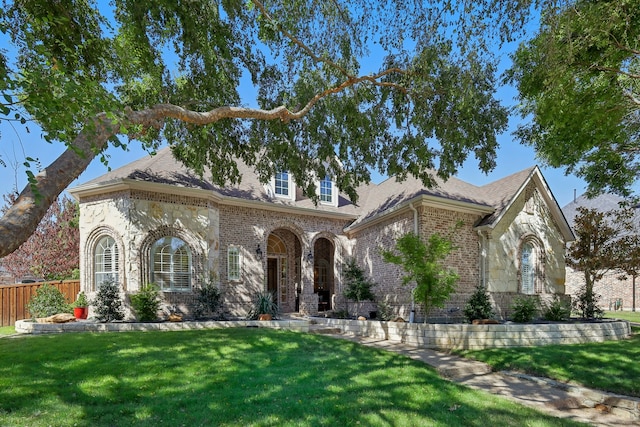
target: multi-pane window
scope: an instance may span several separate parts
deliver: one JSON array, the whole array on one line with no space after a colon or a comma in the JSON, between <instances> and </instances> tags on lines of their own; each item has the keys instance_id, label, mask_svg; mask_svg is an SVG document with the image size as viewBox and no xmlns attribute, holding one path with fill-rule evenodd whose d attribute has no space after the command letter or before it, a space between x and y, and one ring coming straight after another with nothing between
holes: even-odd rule
<instances>
[{"instance_id":1,"label":"multi-pane window","mask_svg":"<svg viewBox=\"0 0 640 427\"><path fill-rule=\"evenodd\" d=\"M280 172L275 174L275 184L274 186L275 194L281 196L290 196L290 177L288 172Z\"/></svg>"},{"instance_id":2,"label":"multi-pane window","mask_svg":"<svg viewBox=\"0 0 640 427\"><path fill-rule=\"evenodd\" d=\"M175 237L164 237L154 243L151 249L151 281L155 283L164 291L188 291L191 287L191 252L186 243L180 239Z\"/></svg>"},{"instance_id":3,"label":"multi-pane window","mask_svg":"<svg viewBox=\"0 0 640 427\"><path fill-rule=\"evenodd\" d=\"M535 281L536 277L535 270L535 251L533 246L531 243L527 242L522 245L521 254L521 289L523 294L535 294Z\"/></svg>"},{"instance_id":4,"label":"multi-pane window","mask_svg":"<svg viewBox=\"0 0 640 427\"><path fill-rule=\"evenodd\" d=\"M98 240L94 253L94 290L104 282L111 279L116 283L118 283L119 258L118 248L114 239L109 236L104 236Z\"/></svg>"},{"instance_id":5,"label":"multi-pane window","mask_svg":"<svg viewBox=\"0 0 640 427\"><path fill-rule=\"evenodd\" d=\"M329 203L333 203L333 185L331 179L327 176L320 181L320 198L321 202Z\"/></svg>"},{"instance_id":6,"label":"multi-pane window","mask_svg":"<svg viewBox=\"0 0 640 427\"><path fill-rule=\"evenodd\" d=\"M241 275L240 248L235 246L231 246L228 248L227 259L227 263L228 281L240 281Z\"/></svg>"}]
</instances>

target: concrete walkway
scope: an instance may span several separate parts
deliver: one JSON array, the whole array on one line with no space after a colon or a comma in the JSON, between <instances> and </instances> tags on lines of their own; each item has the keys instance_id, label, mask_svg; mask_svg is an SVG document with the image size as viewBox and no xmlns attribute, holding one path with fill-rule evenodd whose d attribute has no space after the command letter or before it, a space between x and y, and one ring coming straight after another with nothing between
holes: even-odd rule
<instances>
[{"instance_id":1,"label":"concrete walkway","mask_svg":"<svg viewBox=\"0 0 640 427\"><path fill-rule=\"evenodd\" d=\"M335 332L328 334L325 330L323 334L342 339L347 339L364 345L402 354L425 363L435 368L441 376L458 383L504 397L558 417L571 419L597 426L640 426L640 421L637 417L640 406L640 399L600 392L558 382L543 378L538 378L507 372L492 372L491 367L481 362L469 360L450 354L412 346L403 343L355 336Z\"/></svg>"}]
</instances>

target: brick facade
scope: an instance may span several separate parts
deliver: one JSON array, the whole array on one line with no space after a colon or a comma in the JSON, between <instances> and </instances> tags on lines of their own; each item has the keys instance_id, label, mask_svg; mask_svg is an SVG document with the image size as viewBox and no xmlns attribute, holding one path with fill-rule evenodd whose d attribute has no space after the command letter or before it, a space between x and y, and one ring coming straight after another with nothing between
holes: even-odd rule
<instances>
[{"instance_id":1,"label":"brick facade","mask_svg":"<svg viewBox=\"0 0 640 427\"><path fill-rule=\"evenodd\" d=\"M258 197L220 196L209 188L181 187L166 183L120 183L116 190L97 193L92 186L86 193L79 191L81 252L80 256L82 289L92 296L96 289L94 266L95 247L101 236L112 236L119 251L118 279L124 297L151 280L151 249L161 237L171 236L182 240L189 249L191 288L199 287L204 281L212 280L220 287L226 316L234 318L246 316L254 296L259 291L273 291L282 312L296 311L312 315L325 310L344 310L348 308L343 295L342 267L347 257L354 257L376 284L374 290L378 301L386 301L395 315L408 319L414 307L417 319L462 320L464 304L477 285L482 284L490 291L499 316L507 318L513 297L520 295L520 254L523 242L532 242L536 248L536 292L541 298L564 293L564 246L566 238L549 203L556 201L542 194L540 180L534 181L529 174L526 187L495 212L487 203L461 198L412 196L394 204L400 197L388 198L366 214L359 213L353 205L314 207L303 201L270 200L263 195ZM452 235L457 249L444 261L460 275L456 291L442 308L426 314L411 301L411 286L401 286L402 268L382 261L381 250L393 248L398 237L415 230L425 239L435 232ZM194 298L193 292L173 291L163 293L165 307L175 305L188 314ZM230 278L227 262L230 249L239 254L240 278ZM372 301L361 308L361 314L377 310ZM497 217L489 225L482 223L492 211ZM459 184L452 191L469 188Z\"/></svg>"}]
</instances>

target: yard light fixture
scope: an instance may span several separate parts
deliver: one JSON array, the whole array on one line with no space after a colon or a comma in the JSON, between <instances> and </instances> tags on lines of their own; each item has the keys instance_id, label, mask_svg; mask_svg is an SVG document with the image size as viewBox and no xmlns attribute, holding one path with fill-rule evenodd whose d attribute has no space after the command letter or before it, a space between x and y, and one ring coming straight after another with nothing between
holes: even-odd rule
<instances>
[{"instance_id":1,"label":"yard light fixture","mask_svg":"<svg viewBox=\"0 0 640 427\"><path fill-rule=\"evenodd\" d=\"M258 244L256 251L256 255L259 260L262 260L262 251L260 247L260 244Z\"/></svg>"}]
</instances>

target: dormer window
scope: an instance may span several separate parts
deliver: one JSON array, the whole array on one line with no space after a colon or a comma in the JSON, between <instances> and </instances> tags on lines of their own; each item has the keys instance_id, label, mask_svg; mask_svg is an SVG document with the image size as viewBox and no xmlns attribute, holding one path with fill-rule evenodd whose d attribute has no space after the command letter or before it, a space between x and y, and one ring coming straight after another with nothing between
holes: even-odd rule
<instances>
[{"instance_id":1,"label":"dormer window","mask_svg":"<svg viewBox=\"0 0 640 427\"><path fill-rule=\"evenodd\" d=\"M329 177L330 176L326 176L325 178L320 181L320 202L328 204L333 204L333 183Z\"/></svg>"},{"instance_id":2,"label":"dormer window","mask_svg":"<svg viewBox=\"0 0 640 427\"><path fill-rule=\"evenodd\" d=\"M291 192L290 185L290 176L288 172L280 172L275 174L275 179L274 190L276 195L282 197L290 197Z\"/></svg>"}]
</instances>

